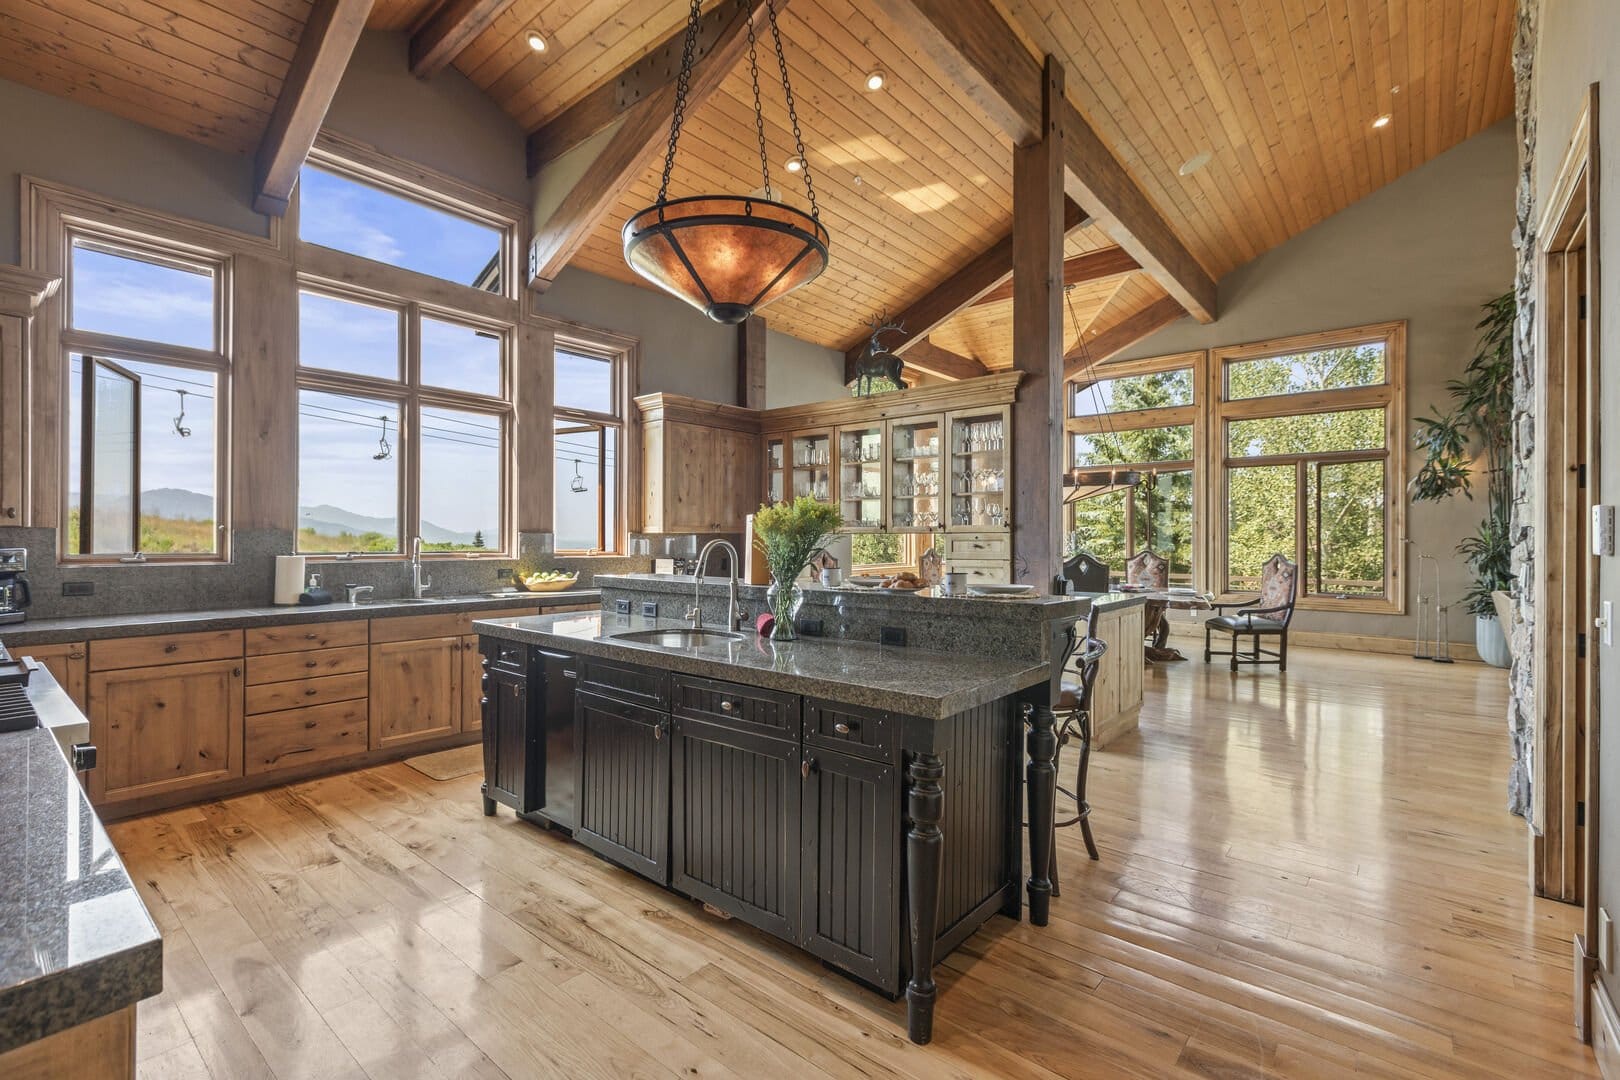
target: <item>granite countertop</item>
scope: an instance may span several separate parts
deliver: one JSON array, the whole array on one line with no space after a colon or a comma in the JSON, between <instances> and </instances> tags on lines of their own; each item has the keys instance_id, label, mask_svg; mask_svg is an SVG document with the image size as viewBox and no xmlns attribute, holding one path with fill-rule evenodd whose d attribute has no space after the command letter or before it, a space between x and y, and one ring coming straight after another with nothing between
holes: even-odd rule
<instances>
[{"instance_id":1,"label":"granite countertop","mask_svg":"<svg viewBox=\"0 0 1620 1080\"><path fill-rule=\"evenodd\" d=\"M942 653L823 638L802 638L793 642L773 642L749 632L737 640L679 649L617 639L614 635L641 630L685 628L682 622L596 613L534 616L497 622L475 622L474 629L484 635L692 675L720 679L931 719L948 717L1037 684L1051 676L1050 664Z\"/></svg>"},{"instance_id":2,"label":"granite countertop","mask_svg":"<svg viewBox=\"0 0 1620 1080\"><path fill-rule=\"evenodd\" d=\"M353 605L340 602L316 606L283 606L32 619L27 622L0 627L0 639L8 648L110 637L145 636L176 632L217 630L304 623L459 612L527 606L544 607L600 602L600 591L592 588L545 593L503 593L497 596L426 597L423 603L391 598Z\"/></svg>"},{"instance_id":3,"label":"granite countertop","mask_svg":"<svg viewBox=\"0 0 1620 1080\"><path fill-rule=\"evenodd\" d=\"M96 1018L161 992L162 946L158 930L50 729L44 727L0 735L0 904L0 1053ZM49 674L39 669L31 677L28 696L46 724L77 718L79 712Z\"/></svg>"}]
</instances>

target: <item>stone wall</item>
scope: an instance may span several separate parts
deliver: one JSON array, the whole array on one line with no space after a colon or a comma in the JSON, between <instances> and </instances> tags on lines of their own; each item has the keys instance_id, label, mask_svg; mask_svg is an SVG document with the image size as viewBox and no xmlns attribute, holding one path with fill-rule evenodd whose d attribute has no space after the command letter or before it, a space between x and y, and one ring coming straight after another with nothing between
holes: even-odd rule
<instances>
[{"instance_id":1,"label":"stone wall","mask_svg":"<svg viewBox=\"0 0 1620 1080\"><path fill-rule=\"evenodd\" d=\"M1513 57L1519 162L1513 241L1517 260L1515 287L1518 309L1514 336L1513 499L1513 564L1516 586L1514 626L1504 628L1510 635L1513 654L1508 712L1512 757L1507 786L1508 810L1528 819L1533 801L1535 730L1533 654L1534 590L1528 586L1534 581L1535 389L1535 283L1536 249L1533 170L1537 135L1532 83L1540 0L1518 0Z\"/></svg>"}]
</instances>

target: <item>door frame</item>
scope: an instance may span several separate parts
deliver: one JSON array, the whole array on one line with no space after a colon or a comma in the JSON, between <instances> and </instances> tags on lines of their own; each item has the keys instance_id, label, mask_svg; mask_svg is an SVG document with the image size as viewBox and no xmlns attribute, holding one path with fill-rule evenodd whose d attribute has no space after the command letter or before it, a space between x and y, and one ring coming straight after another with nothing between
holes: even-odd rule
<instances>
[{"instance_id":1,"label":"door frame","mask_svg":"<svg viewBox=\"0 0 1620 1080\"><path fill-rule=\"evenodd\" d=\"M1590 85L1550 195L1538 224L1536 262L1536 451L1535 628L1532 659L1536 704L1532 870L1538 895L1584 905L1583 933L1574 940L1576 1027L1582 1039L1591 1039L1590 986L1596 970L1598 823L1598 651L1588 639L1583 656L1576 646L1590 633L1598 602L1599 567L1589 548L1589 506L1600 502L1600 314L1598 85Z\"/></svg>"}]
</instances>

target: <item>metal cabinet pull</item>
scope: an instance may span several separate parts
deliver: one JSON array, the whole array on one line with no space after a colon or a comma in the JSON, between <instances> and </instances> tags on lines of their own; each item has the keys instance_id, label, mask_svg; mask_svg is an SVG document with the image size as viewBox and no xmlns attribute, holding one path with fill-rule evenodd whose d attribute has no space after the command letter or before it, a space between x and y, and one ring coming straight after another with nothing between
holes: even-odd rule
<instances>
[{"instance_id":1,"label":"metal cabinet pull","mask_svg":"<svg viewBox=\"0 0 1620 1080\"><path fill-rule=\"evenodd\" d=\"M841 735L848 735L852 732L854 725L844 721L839 721L834 723L834 731Z\"/></svg>"},{"instance_id":2,"label":"metal cabinet pull","mask_svg":"<svg viewBox=\"0 0 1620 1080\"><path fill-rule=\"evenodd\" d=\"M164 650L166 654L173 654L179 650L179 644L171 643L166 645Z\"/></svg>"},{"instance_id":3,"label":"metal cabinet pull","mask_svg":"<svg viewBox=\"0 0 1620 1080\"><path fill-rule=\"evenodd\" d=\"M801 763L801 778L807 780L812 773L819 771L819 765L816 759L812 758L804 758Z\"/></svg>"},{"instance_id":4,"label":"metal cabinet pull","mask_svg":"<svg viewBox=\"0 0 1620 1080\"><path fill-rule=\"evenodd\" d=\"M577 671L570 669L562 669L562 673L565 678L572 679L577 679Z\"/></svg>"},{"instance_id":5,"label":"metal cabinet pull","mask_svg":"<svg viewBox=\"0 0 1620 1080\"><path fill-rule=\"evenodd\" d=\"M733 711L735 707L733 701L724 698L720 703L721 710L728 713Z\"/></svg>"}]
</instances>

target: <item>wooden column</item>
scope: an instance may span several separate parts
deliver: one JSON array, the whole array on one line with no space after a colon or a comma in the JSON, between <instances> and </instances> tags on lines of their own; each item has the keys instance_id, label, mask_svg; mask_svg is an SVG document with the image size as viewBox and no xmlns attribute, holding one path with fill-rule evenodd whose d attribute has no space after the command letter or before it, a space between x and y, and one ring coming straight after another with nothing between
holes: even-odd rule
<instances>
[{"instance_id":1,"label":"wooden column","mask_svg":"<svg viewBox=\"0 0 1620 1080\"><path fill-rule=\"evenodd\" d=\"M1011 517L1015 576L1044 592L1050 589L1061 560L1060 472L1063 462L1063 323L1064 157L1063 134L1064 70L1054 58L1047 57L1042 76L1043 123L1040 138L1014 148L1013 305L1014 368L1025 373L1012 411L1014 484Z\"/></svg>"},{"instance_id":2,"label":"wooden column","mask_svg":"<svg viewBox=\"0 0 1620 1080\"><path fill-rule=\"evenodd\" d=\"M944 843L942 830L944 765L936 752L919 752L908 764L906 859L911 971L906 991L909 1039L921 1046L930 1042L937 989L933 976Z\"/></svg>"},{"instance_id":3,"label":"wooden column","mask_svg":"<svg viewBox=\"0 0 1620 1080\"><path fill-rule=\"evenodd\" d=\"M754 315L738 326L737 383L736 405L752 409L764 409L766 405L766 356L767 324L763 317Z\"/></svg>"}]
</instances>

